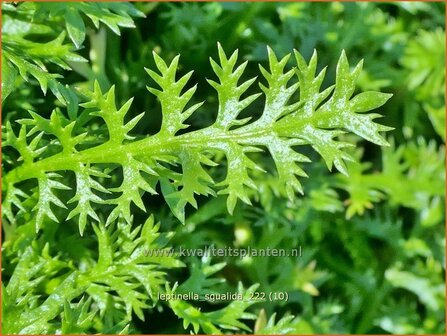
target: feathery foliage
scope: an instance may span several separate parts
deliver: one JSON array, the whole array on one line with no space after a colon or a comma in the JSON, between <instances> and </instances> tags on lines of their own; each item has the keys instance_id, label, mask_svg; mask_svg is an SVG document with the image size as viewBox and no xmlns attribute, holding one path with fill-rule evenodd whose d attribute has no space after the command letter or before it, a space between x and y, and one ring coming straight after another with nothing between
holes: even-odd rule
<instances>
[{"instance_id":1,"label":"feathery foliage","mask_svg":"<svg viewBox=\"0 0 447 336\"><path fill-rule=\"evenodd\" d=\"M168 66L158 55L154 54L156 65L160 74L148 69L149 74L162 89L147 88L160 99L163 116L161 128L157 134L136 140L130 133L142 117L142 113L126 122L126 116L131 106L132 98L120 107L116 107L114 87L104 94L97 83L88 97L88 102L82 105L91 120L95 117L101 117L109 134L102 144L80 149L88 134L74 121L67 120L59 110L54 110L49 120L31 111L31 118L19 120L21 127L17 136L10 123L6 125L6 145L16 149L23 163L4 176L7 195L4 201L9 220L14 221L13 203L20 211L22 194L16 190L16 184L29 179L37 179L38 200L34 210L37 231L41 228L45 219L58 220L51 207L68 208L57 196L56 190L69 190L70 187L62 183L58 172L69 170L75 173L76 190L69 202L77 205L67 215L66 220L78 215L80 233L84 231L88 219L100 220L91 204L107 204L113 206L105 224L110 224L119 217L131 222L131 203L145 211L141 196L143 192L156 194L155 185L160 179L164 196L177 218L184 223L184 208L187 203L197 207L195 195L227 194L227 209L232 213L238 199L250 204L247 188L257 189L250 175L251 171L264 169L248 157L249 153L267 149L274 161L282 192L292 200L296 192L303 192L298 177L307 175L298 164L309 160L306 156L294 150L293 146L310 145L323 157L329 169L334 165L342 173L347 173L344 161L353 159L342 149L350 144L336 139L345 131L350 131L378 145L388 145L379 132L391 129L372 121L380 115L364 113L383 105L391 95L378 92L365 92L352 97L355 87L355 81L361 71L361 63L351 71L346 57L343 52L337 65L336 84L320 92L325 70L316 75L317 57L315 53L308 64L296 50L297 69L284 70L289 55L279 60L269 48L269 70L260 68L268 86L259 84L265 96L264 110L260 118L250 123L248 119L238 119L238 115L261 94L256 93L240 99L255 79L239 82L247 62L236 67L237 51L228 58L219 44L219 64L211 59L211 64L220 82L209 81L218 93L219 108L216 120L212 125L203 129L177 134L188 126L183 122L203 104L201 102L187 107L197 87L185 88L191 72L177 80L178 55ZM226 156L226 177L216 183L204 166L216 165L211 156L220 151ZM111 170L122 169L122 180L119 186L107 189L93 177L108 178ZM169 172L169 166L180 164L183 174ZM299 101L289 102L300 85ZM295 73L299 82L287 85ZM98 168L100 164L110 164L106 171ZM106 199L98 193L114 195ZM43 138L48 137L45 146Z\"/></svg>"},{"instance_id":2,"label":"feathery foliage","mask_svg":"<svg viewBox=\"0 0 447 336\"><path fill-rule=\"evenodd\" d=\"M445 71L445 5L440 3L228 3L21 2L2 4L2 317L4 334L183 334L187 333L284 334L442 334L445 330L445 188ZM212 246L220 250L281 250L287 254L276 257L228 254L208 256L197 252Z\"/></svg>"}]
</instances>

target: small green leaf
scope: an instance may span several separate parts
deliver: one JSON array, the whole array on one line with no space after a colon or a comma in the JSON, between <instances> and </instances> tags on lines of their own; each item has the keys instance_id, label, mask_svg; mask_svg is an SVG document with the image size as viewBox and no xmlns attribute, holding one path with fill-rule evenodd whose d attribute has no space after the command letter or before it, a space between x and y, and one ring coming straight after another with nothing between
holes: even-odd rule
<instances>
[{"instance_id":1,"label":"small green leaf","mask_svg":"<svg viewBox=\"0 0 447 336\"><path fill-rule=\"evenodd\" d=\"M383 93L379 92L371 91L367 91L369 92L364 92L360 93L352 98L350 102L350 108L357 112L363 112L372 110L379 107L386 103L392 96L392 94Z\"/></svg>"},{"instance_id":2,"label":"small green leaf","mask_svg":"<svg viewBox=\"0 0 447 336\"><path fill-rule=\"evenodd\" d=\"M2 105L4 101L13 90L14 92L15 84L15 80L17 76L18 72L17 71L8 61L5 57L6 56L2 55L2 88L1 92L2 98Z\"/></svg>"},{"instance_id":3,"label":"small green leaf","mask_svg":"<svg viewBox=\"0 0 447 336\"><path fill-rule=\"evenodd\" d=\"M65 13L66 27L70 38L78 49L82 46L85 38L85 25L83 20L81 16L78 11L72 8L68 7Z\"/></svg>"}]
</instances>

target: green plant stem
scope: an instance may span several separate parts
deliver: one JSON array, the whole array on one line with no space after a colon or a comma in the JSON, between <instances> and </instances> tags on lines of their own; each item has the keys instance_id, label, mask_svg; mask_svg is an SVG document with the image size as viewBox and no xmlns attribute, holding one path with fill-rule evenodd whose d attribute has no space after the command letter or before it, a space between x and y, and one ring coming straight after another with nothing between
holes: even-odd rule
<instances>
[{"instance_id":1,"label":"green plant stem","mask_svg":"<svg viewBox=\"0 0 447 336\"><path fill-rule=\"evenodd\" d=\"M212 126L204 129L191 132L177 136L168 135L161 133L150 137L125 144L119 144L109 141L101 145L87 149L81 152L73 153L69 156L64 152L59 153L48 158L36 162L25 164L12 170L3 177L3 182L6 190L9 185L33 178L38 178L44 172L68 170L72 170L80 163L87 164L110 163L119 163L123 162L123 157L128 155L135 156L141 156L143 152L145 156L155 156L163 154L176 152L183 147L199 148L205 146L208 148L223 148L220 145L230 142L235 142L244 143L244 141L250 141L251 143L258 138L271 134L275 132L280 135L288 132L293 129L294 132L303 128L307 125L312 124L313 117L299 118L293 123L284 124L278 123L272 127L259 127L254 123L241 129L237 129L230 131L220 130L220 134L216 135L216 128ZM212 137L206 135L212 133ZM259 145L263 144L260 140Z\"/></svg>"}]
</instances>

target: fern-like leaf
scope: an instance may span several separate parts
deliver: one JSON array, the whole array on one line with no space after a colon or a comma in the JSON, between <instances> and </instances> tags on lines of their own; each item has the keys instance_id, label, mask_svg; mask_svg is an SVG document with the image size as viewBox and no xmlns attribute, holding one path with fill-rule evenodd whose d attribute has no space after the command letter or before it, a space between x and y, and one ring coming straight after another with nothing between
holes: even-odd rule
<instances>
[{"instance_id":1,"label":"fern-like leaf","mask_svg":"<svg viewBox=\"0 0 447 336\"><path fill-rule=\"evenodd\" d=\"M269 67L260 69L267 83L260 86L265 98L263 113L257 120L250 122L249 118L239 119L238 115L262 94L258 93L243 97L255 78L240 83L246 63L237 66L237 51L228 57L218 44L219 63L211 59L211 65L218 78L218 82L210 80L210 84L216 89L219 101L216 122L205 128L185 133L185 120L203 104L194 102L195 87L187 88L191 72L177 80L178 55L168 66L158 55L153 54L158 71L146 70L161 89L147 88L160 99L163 119L160 131L154 135L136 139L131 133L143 115L131 113L132 98L120 107L116 107L114 87L104 94L96 83L92 92L87 93L89 101L83 104L86 116L102 118L109 135L93 145L85 143L89 133L84 121L68 121L56 110L48 120L32 112L30 119L21 120L22 127L18 137L14 133L10 124L6 128L6 144L15 148L22 156L23 164L4 175L4 183L8 189L22 181L34 178L39 181L40 196L38 201L36 227L40 227L45 217L55 220L50 204L62 206L52 190L63 186L54 181L52 173L69 170L76 174L77 188L71 202L77 206L67 213L68 219L77 216L81 234L89 217L98 221L95 209L99 203L110 204L112 208L107 220L107 226L120 217L130 222L132 204L145 211L142 195L146 192L154 195L159 181L163 195L175 215L183 222L187 203L197 207L196 195L227 194L227 209L232 213L238 200L250 204L250 189L257 190L253 177L254 170L264 174L264 168L253 154L267 149L274 162L280 192L291 199L302 190L298 177L307 176L300 163L310 160L298 150L301 145L310 145L323 157L329 169L333 166L346 175L345 161L354 160L344 149L352 144L337 140L347 130L379 145L388 145L380 133L391 129L372 121L380 115L364 113L384 104L391 95L378 92L364 92L352 97L355 87L355 82L361 71L361 63L351 71L346 57L343 52L337 65L336 84L320 92L325 70L316 75L317 57L315 52L308 65L300 54L295 51L297 69L285 70L290 54L280 59L269 49ZM94 177L106 178L120 167L123 176L118 187L105 189ZM222 153L226 163L226 176L217 181L212 171L206 167L221 164ZM6 207L8 218L13 218L12 199L25 196L7 191ZM288 85L296 73L298 82ZM181 174L174 170L173 166L181 167ZM293 100L299 88L299 100ZM106 199L107 190L113 194ZM45 151L50 143L53 149Z\"/></svg>"},{"instance_id":2,"label":"fern-like leaf","mask_svg":"<svg viewBox=\"0 0 447 336\"><path fill-rule=\"evenodd\" d=\"M77 3L37 2L24 2L16 5L2 4L2 94L2 104L15 87L15 80L18 74L28 83L30 77L36 79L44 95L49 89L63 105L67 106L70 117L74 120L78 107L78 99L75 93L59 81L62 76L48 71L47 66L53 64L67 70L71 70L70 63L75 62L84 62L88 61L76 53L74 49L80 49L85 39L87 29L82 14L89 18L98 29L101 21L117 34L120 34L120 27L134 27L133 17L140 17L145 15L129 3L97 3L81 2ZM43 42L35 42L31 40L30 35L38 35ZM66 39L67 33L72 43Z\"/></svg>"},{"instance_id":3,"label":"fern-like leaf","mask_svg":"<svg viewBox=\"0 0 447 336\"><path fill-rule=\"evenodd\" d=\"M166 245L172 233L158 233L160 224L155 224L152 216L145 223L132 229L130 224L118 223L116 228L112 225L107 228L102 224L94 225L94 231L98 244L98 258L89 256L82 261L83 266L77 265L73 268L73 260L67 261L59 254L51 256L49 243L40 249L36 240L25 249L21 255L7 286L2 290L3 298L3 331L8 334L53 334L60 330L74 332L87 329L91 326L92 320L99 315L104 324L104 330L122 330L131 319L132 313L144 320L143 309L155 305L158 299L158 294L166 281L165 270L183 266L182 262L166 253L158 256L148 254L146 249L167 249ZM50 295L45 295L45 300L39 299L42 295L41 288L49 287L60 275L61 279ZM59 325L53 322L62 321Z\"/></svg>"}]
</instances>

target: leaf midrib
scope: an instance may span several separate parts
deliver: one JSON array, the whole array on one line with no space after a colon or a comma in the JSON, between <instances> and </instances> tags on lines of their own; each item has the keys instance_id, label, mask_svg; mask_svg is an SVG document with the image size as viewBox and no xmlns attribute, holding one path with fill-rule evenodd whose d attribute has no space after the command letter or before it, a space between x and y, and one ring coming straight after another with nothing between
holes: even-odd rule
<instances>
[{"instance_id":1,"label":"leaf midrib","mask_svg":"<svg viewBox=\"0 0 447 336\"><path fill-rule=\"evenodd\" d=\"M109 140L104 144L84 150L80 152L69 154L62 152L36 162L23 164L23 165L12 170L3 177L3 182L6 191L8 185L34 178L38 178L43 172L49 172L65 170L76 170L79 163L87 164L110 163L116 163L125 165L126 155L139 156L153 156L170 153L174 153L184 146L208 148L212 149L217 148L216 143L225 142L245 142L249 140L255 145L259 145L263 143L256 143L256 139L274 133L279 135L293 128L295 132L308 124L312 124L313 117L297 119L295 123L281 124L277 124L273 123L263 127L255 122L246 126L229 131L212 126L195 131L176 136L172 135L168 137L164 134L159 133L144 139L138 140L130 143L118 145Z\"/></svg>"}]
</instances>

